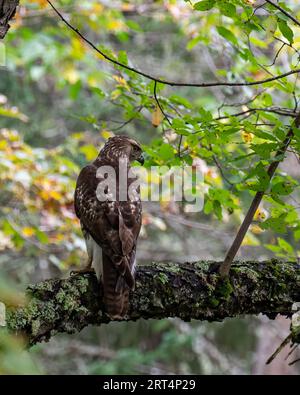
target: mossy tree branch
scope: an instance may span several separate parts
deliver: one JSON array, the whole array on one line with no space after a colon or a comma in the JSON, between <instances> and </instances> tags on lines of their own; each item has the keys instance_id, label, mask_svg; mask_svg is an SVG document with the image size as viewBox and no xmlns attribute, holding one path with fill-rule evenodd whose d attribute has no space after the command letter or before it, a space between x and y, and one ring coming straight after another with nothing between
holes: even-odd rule
<instances>
[{"instance_id":1,"label":"mossy tree branch","mask_svg":"<svg viewBox=\"0 0 300 395\"><path fill-rule=\"evenodd\" d=\"M188 321L192 319L214 321L220 321L227 317L233 317L246 314L265 314L272 318L279 314L291 316L293 302L300 301L300 266L294 263L272 260L263 262L237 262L233 265L229 278L222 280L217 273L218 262L211 262L203 261L191 263L153 263L148 266L139 266L137 273L135 291L131 293L130 300L131 306L128 319L134 321L140 319L176 317ZM81 274L65 279L51 279L28 287L27 291L29 298L26 305L15 309L7 309L7 325L10 331L25 334L31 345L48 339L59 332L72 333L79 331L88 325L97 325L109 323L109 318L105 315L102 303L101 290L93 274Z\"/></svg>"}]
</instances>

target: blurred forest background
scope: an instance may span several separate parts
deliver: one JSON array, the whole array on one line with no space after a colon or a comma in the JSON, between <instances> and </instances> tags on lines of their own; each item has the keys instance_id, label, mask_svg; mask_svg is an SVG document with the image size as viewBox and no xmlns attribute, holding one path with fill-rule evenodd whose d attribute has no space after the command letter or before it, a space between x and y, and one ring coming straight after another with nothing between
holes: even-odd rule
<instances>
[{"instance_id":1,"label":"blurred forest background","mask_svg":"<svg viewBox=\"0 0 300 395\"><path fill-rule=\"evenodd\" d=\"M178 88L158 85L159 98L170 120L165 119L153 97L153 82L113 66L93 51L63 24L44 0L24 0L0 49L2 64L0 70L0 299L12 304L19 304L22 293L28 284L53 277L66 276L85 262L85 246L73 208L73 191L80 168L95 157L106 139L113 134L129 134L144 144L149 164L176 164L179 140L183 154L180 159L202 167L207 185L205 209L200 213L187 213L177 204L144 204L143 226L138 249L138 263L149 263L156 260L194 261L201 258L222 259L251 200L255 187L250 178L260 179L261 169L257 164L266 164L274 147L297 109L299 90L296 75L270 84L252 87ZM59 0L54 2L65 17L106 53L145 72L171 80L190 82L255 79L259 80L288 71L299 64L300 29L263 1L201 1L198 8L188 1ZM289 349L267 367L265 361L288 333L289 321L283 318L271 321L264 317L243 317L218 323L186 322L175 319L118 323L88 328L75 335L57 335L48 343L36 345L28 351L22 351L22 341L0 331L0 373L69 374L300 374L299 363L290 367L284 359ZM290 151L274 182L272 198L266 198L239 252L239 258L263 259L276 256L297 261L299 254L300 225L299 158L296 145ZM284 3L300 19L300 3L293 0ZM288 179L288 194L282 191L283 183ZM212 136L205 140L203 132ZM256 112L257 107L268 110ZM241 112L243 116L229 116Z\"/></svg>"}]
</instances>

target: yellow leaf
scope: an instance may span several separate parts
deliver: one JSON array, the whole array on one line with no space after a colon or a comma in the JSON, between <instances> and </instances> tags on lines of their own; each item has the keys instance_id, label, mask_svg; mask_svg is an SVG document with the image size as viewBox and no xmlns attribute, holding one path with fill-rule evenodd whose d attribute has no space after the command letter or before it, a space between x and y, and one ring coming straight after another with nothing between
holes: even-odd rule
<instances>
[{"instance_id":1,"label":"yellow leaf","mask_svg":"<svg viewBox=\"0 0 300 395\"><path fill-rule=\"evenodd\" d=\"M258 246L260 243L259 242L253 234L249 233L245 236L245 237L242 243L242 246L248 245L249 246Z\"/></svg>"},{"instance_id":2,"label":"yellow leaf","mask_svg":"<svg viewBox=\"0 0 300 395\"><path fill-rule=\"evenodd\" d=\"M106 139L107 139L114 136L115 135L111 132L107 130L103 130L101 133L101 136Z\"/></svg>"},{"instance_id":3,"label":"yellow leaf","mask_svg":"<svg viewBox=\"0 0 300 395\"><path fill-rule=\"evenodd\" d=\"M4 150L7 146L8 145L6 140L0 140L0 150Z\"/></svg>"},{"instance_id":4,"label":"yellow leaf","mask_svg":"<svg viewBox=\"0 0 300 395\"><path fill-rule=\"evenodd\" d=\"M24 237L30 237L34 235L35 234L35 230L31 227L23 227L22 229L22 233Z\"/></svg>"},{"instance_id":5,"label":"yellow leaf","mask_svg":"<svg viewBox=\"0 0 300 395\"><path fill-rule=\"evenodd\" d=\"M261 227L255 224L253 224L252 226L251 224L250 230L252 233L257 235L263 233L264 231Z\"/></svg>"},{"instance_id":6,"label":"yellow leaf","mask_svg":"<svg viewBox=\"0 0 300 395\"><path fill-rule=\"evenodd\" d=\"M84 133L80 132L76 133L71 134L71 137L78 140L82 139L84 137Z\"/></svg>"},{"instance_id":7,"label":"yellow leaf","mask_svg":"<svg viewBox=\"0 0 300 395\"><path fill-rule=\"evenodd\" d=\"M242 137L245 143L251 143L254 137L254 135L253 134L249 132L243 131L242 133Z\"/></svg>"},{"instance_id":8,"label":"yellow leaf","mask_svg":"<svg viewBox=\"0 0 300 395\"><path fill-rule=\"evenodd\" d=\"M71 56L75 58L76 59L82 59L85 51L85 48L81 40L76 37L75 36L72 40L72 45Z\"/></svg>"},{"instance_id":9,"label":"yellow leaf","mask_svg":"<svg viewBox=\"0 0 300 395\"><path fill-rule=\"evenodd\" d=\"M97 52L95 52L94 55L98 58L102 60L105 60L105 58L101 53Z\"/></svg>"},{"instance_id":10,"label":"yellow leaf","mask_svg":"<svg viewBox=\"0 0 300 395\"><path fill-rule=\"evenodd\" d=\"M108 30L117 31L123 30L125 27L124 23L120 20L119 19L115 19L108 22L107 27Z\"/></svg>"},{"instance_id":11,"label":"yellow leaf","mask_svg":"<svg viewBox=\"0 0 300 395\"><path fill-rule=\"evenodd\" d=\"M63 76L69 83L74 84L79 80L79 75L75 68L71 67L69 67L63 72Z\"/></svg>"},{"instance_id":12,"label":"yellow leaf","mask_svg":"<svg viewBox=\"0 0 300 395\"><path fill-rule=\"evenodd\" d=\"M130 90L130 89L125 79L124 78L117 75L114 75L113 78L117 81L119 86L125 87L129 92Z\"/></svg>"},{"instance_id":13,"label":"yellow leaf","mask_svg":"<svg viewBox=\"0 0 300 395\"><path fill-rule=\"evenodd\" d=\"M29 0L30 3L34 3L38 4L41 8L43 8L47 7L47 0Z\"/></svg>"},{"instance_id":14,"label":"yellow leaf","mask_svg":"<svg viewBox=\"0 0 300 395\"><path fill-rule=\"evenodd\" d=\"M40 197L44 200L48 200L49 199L49 195L47 191L45 190L41 190L39 193Z\"/></svg>"},{"instance_id":15,"label":"yellow leaf","mask_svg":"<svg viewBox=\"0 0 300 395\"><path fill-rule=\"evenodd\" d=\"M92 87L97 87L99 86L99 82L97 78L94 77L96 76L91 75L89 77L88 75L87 81L89 86Z\"/></svg>"},{"instance_id":16,"label":"yellow leaf","mask_svg":"<svg viewBox=\"0 0 300 395\"><path fill-rule=\"evenodd\" d=\"M62 196L59 192L54 190L50 190L49 193L49 197L53 198L55 200L59 200L63 197Z\"/></svg>"},{"instance_id":17,"label":"yellow leaf","mask_svg":"<svg viewBox=\"0 0 300 395\"><path fill-rule=\"evenodd\" d=\"M97 4L93 4L93 13L96 14L100 15L103 12L104 8L102 4L96 3Z\"/></svg>"},{"instance_id":18,"label":"yellow leaf","mask_svg":"<svg viewBox=\"0 0 300 395\"><path fill-rule=\"evenodd\" d=\"M158 105L156 104L155 108L152 114L152 124L154 127L158 127L162 121L164 116L163 115Z\"/></svg>"},{"instance_id":19,"label":"yellow leaf","mask_svg":"<svg viewBox=\"0 0 300 395\"><path fill-rule=\"evenodd\" d=\"M259 221L263 221L268 217L268 213L267 210L266 210L262 208L258 208L254 216L254 220Z\"/></svg>"},{"instance_id":20,"label":"yellow leaf","mask_svg":"<svg viewBox=\"0 0 300 395\"><path fill-rule=\"evenodd\" d=\"M121 91L118 89L114 90L111 94L111 98L112 100L116 100L121 94Z\"/></svg>"},{"instance_id":21,"label":"yellow leaf","mask_svg":"<svg viewBox=\"0 0 300 395\"><path fill-rule=\"evenodd\" d=\"M135 5L126 3L125 3L121 5L121 9L124 13L124 11L127 12L133 11L135 9Z\"/></svg>"},{"instance_id":22,"label":"yellow leaf","mask_svg":"<svg viewBox=\"0 0 300 395\"><path fill-rule=\"evenodd\" d=\"M82 152L85 156L88 161L90 161L96 158L98 154L98 152L96 148L92 145L91 144L89 145L85 145L80 148L80 152Z\"/></svg>"}]
</instances>

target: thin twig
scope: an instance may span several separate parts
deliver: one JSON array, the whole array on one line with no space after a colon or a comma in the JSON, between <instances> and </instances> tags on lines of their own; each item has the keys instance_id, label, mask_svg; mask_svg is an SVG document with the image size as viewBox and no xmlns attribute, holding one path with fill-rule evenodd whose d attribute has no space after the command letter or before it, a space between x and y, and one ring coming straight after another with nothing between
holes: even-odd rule
<instances>
[{"instance_id":1,"label":"thin twig","mask_svg":"<svg viewBox=\"0 0 300 395\"><path fill-rule=\"evenodd\" d=\"M181 148L183 137L182 133L179 138L178 147L178 155L180 159L181 156Z\"/></svg>"},{"instance_id":2,"label":"thin twig","mask_svg":"<svg viewBox=\"0 0 300 395\"><path fill-rule=\"evenodd\" d=\"M289 366L291 366L298 362L300 362L300 358L297 359L289 363Z\"/></svg>"},{"instance_id":3,"label":"thin twig","mask_svg":"<svg viewBox=\"0 0 300 395\"><path fill-rule=\"evenodd\" d=\"M121 129L125 126L132 122L132 121L138 119L134 116L133 116L127 120L128 121L123 122L117 127L110 129L114 132L117 131ZM138 113L140 113L143 108L143 106L139 106L137 110Z\"/></svg>"},{"instance_id":4,"label":"thin twig","mask_svg":"<svg viewBox=\"0 0 300 395\"><path fill-rule=\"evenodd\" d=\"M291 348L291 349L285 358L286 361L290 356L293 352L294 354L294 351L298 348L299 344L295 344L297 345L293 345L295 346Z\"/></svg>"},{"instance_id":5,"label":"thin twig","mask_svg":"<svg viewBox=\"0 0 300 395\"><path fill-rule=\"evenodd\" d=\"M283 43L280 47L276 53L276 54L271 64L265 65L263 66L267 67L270 67L274 65L281 51L286 45L286 43Z\"/></svg>"},{"instance_id":6,"label":"thin twig","mask_svg":"<svg viewBox=\"0 0 300 395\"><path fill-rule=\"evenodd\" d=\"M290 19L296 24L299 26L300 26L300 22L294 17L290 14L284 9L277 4L270 0L264 0L268 3L279 10L286 16Z\"/></svg>"},{"instance_id":7,"label":"thin twig","mask_svg":"<svg viewBox=\"0 0 300 395\"><path fill-rule=\"evenodd\" d=\"M296 88L298 80L299 75L298 73L295 79L293 90L292 95L293 93L294 105L294 112L296 112L298 108L298 101L295 90L296 90ZM300 61L300 60L298 60L297 65L298 67L298 65Z\"/></svg>"},{"instance_id":8,"label":"thin twig","mask_svg":"<svg viewBox=\"0 0 300 395\"><path fill-rule=\"evenodd\" d=\"M222 177L228 184L232 189L234 186L234 185L227 177L224 173L223 169L221 165L218 160L218 159L214 154L213 157L212 157L215 164L219 170Z\"/></svg>"},{"instance_id":9,"label":"thin twig","mask_svg":"<svg viewBox=\"0 0 300 395\"><path fill-rule=\"evenodd\" d=\"M270 356L266 362L266 364L270 364L280 352L290 341L292 337L292 336L291 332L283 341L273 354Z\"/></svg>"},{"instance_id":10,"label":"thin twig","mask_svg":"<svg viewBox=\"0 0 300 395\"><path fill-rule=\"evenodd\" d=\"M284 116L288 116L296 118L298 114L293 111L289 111L288 109L272 108L250 108L242 112L231 114L228 116L221 116L214 119L214 120L218 120L227 119L231 117L243 116L244 115L254 113L259 111L262 112L266 112L273 113Z\"/></svg>"},{"instance_id":11,"label":"thin twig","mask_svg":"<svg viewBox=\"0 0 300 395\"><path fill-rule=\"evenodd\" d=\"M288 46L292 49L293 49L293 51L299 55L300 55L299 50L296 49L293 45L288 42L286 42L280 38L275 36L274 34L273 37L276 41L283 43Z\"/></svg>"},{"instance_id":12,"label":"thin twig","mask_svg":"<svg viewBox=\"0 0 300 395\"><path fill-rule=\"evenodd\" d=\"M263 89L252 97L248 99L243 102L227 103L223 103L220 107L219 105L218 111L225 107L239 107L250 104L251 103L255 101L260 95L264 93L267 89Z\"/></svg>"},{"instance_id":13,"label":"thin twig","mask_svg":"<svg viewBox=\"0 0 300 395\"><path fill-rule=\"evenodd\" d=\"M118 66L142 76L153 81L167 85L171 86L186 87L208 87L231 86L254 86L263 84L284 78L290 75L300 73L300 69L294 69L280 75L257 81L245 82L219 82L197 83L192 83L172 81L167 80L155 77L151 75L139 70L135 68L122 63L115 59L114 59L98 48L76 28L70 24L56 8L50 0L47 1L54 11L67 26L80 37L90 46L98 53L104 58L110 62Z\"/></svg>"},{"instance_id":14,"label":"thin twig","mask_svg":"<svg viewBox=\"0 0 300 395\"><path fill-rule=\"evenodd\" d=\"M165 112L161 105L157 96L157 82L155 79L154 83L154 87L153 91L155 100L157 104L157 105L159 108L165 119L166 119L170 126L172 126L172 122L170 120L168 116Z\"/></svg>"},{"instance_id":15,"label":"thin twig","mask_svg":"<svg viewBox=\"0 0 300 395\"><path fill-rule=\"evenodd\" d=\"M168 122L171 127L172 127L172 123L162 107L159 100L157 96L157 82L155 79L154 84L154 96L156 103L164 117ZM182 136L181 134L179 138L178 151L178 156L181 157L181 152Z\"/></svg>"},{"instance_id":16,"label":"thin twig","mask_svg":"<svg viewBox=\"0 0 300 395\"><path fill-rule=\"evenodd\" d=\"M264 7L266 3L263 3L261 4L256 7L255 8L252 13L251 16L250 15L246 22L248 23L255 14L258 9L259 11L259 9Z\"/></svg>"}]
</instances>

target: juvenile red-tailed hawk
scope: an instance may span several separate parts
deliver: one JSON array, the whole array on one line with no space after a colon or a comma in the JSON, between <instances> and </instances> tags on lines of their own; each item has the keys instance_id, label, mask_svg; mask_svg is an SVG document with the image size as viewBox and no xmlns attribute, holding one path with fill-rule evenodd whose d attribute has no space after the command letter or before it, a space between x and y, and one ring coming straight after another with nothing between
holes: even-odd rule
<instances>
[{"instance_id":1,"label":"juvenile red-tailed hawk","mask_svg":"<svg viewBox=\"0 0 300 395\"><path fill-rule=\"evenodd\" d=\"M130 173L130 162L136 160L143 164L142 149L138 142L126 136L115 136L108 140L93 163L88 165L82 169L77 180L75 195L75 212L80 221L82 230L86 243L88 255L88 263L85 271L95 270L98 280L102 282L104 294L104 303L107 314L113 319L120 319L126 315L128 309L130 289L134 289L135 282L134 278L136 245L141 226L142 209L139 193L132 197L126 189L125 199L120 197L119 186L123 179L127 175L129 185L135 180ZM116 183L111 182L108 177L109 169L113 169L116 175ZM109 184L102 191L104 195L99 196L99 186L100 182ZM111 193L115 186L116 194Z\"/></svg>"}]
</instances>

